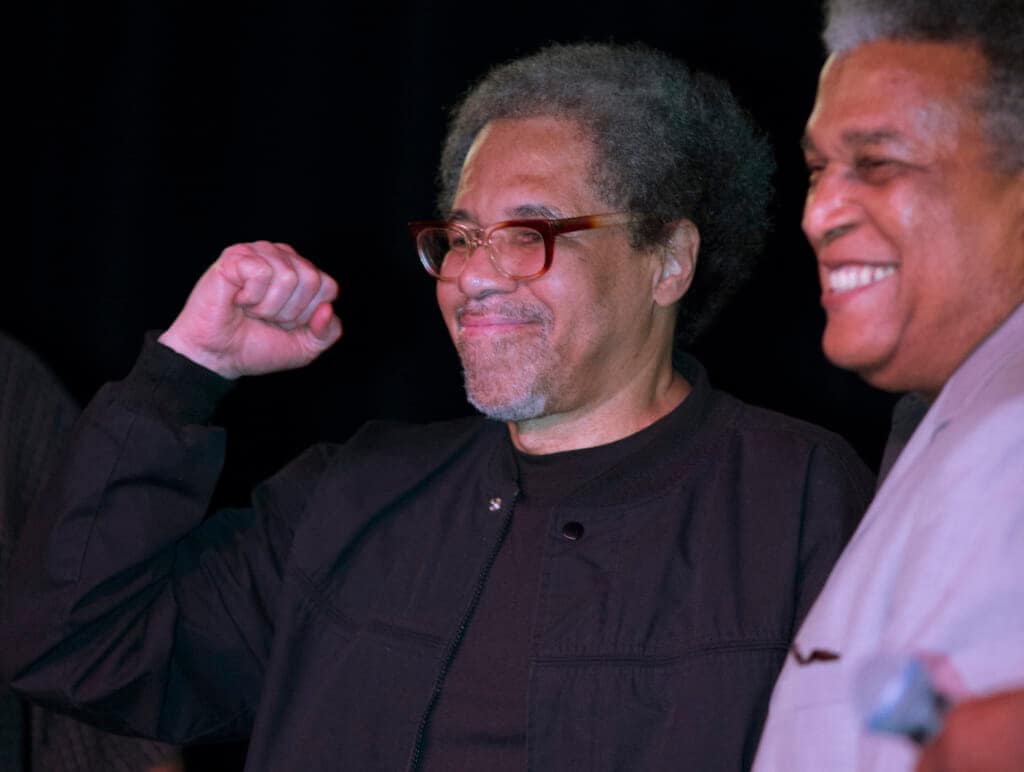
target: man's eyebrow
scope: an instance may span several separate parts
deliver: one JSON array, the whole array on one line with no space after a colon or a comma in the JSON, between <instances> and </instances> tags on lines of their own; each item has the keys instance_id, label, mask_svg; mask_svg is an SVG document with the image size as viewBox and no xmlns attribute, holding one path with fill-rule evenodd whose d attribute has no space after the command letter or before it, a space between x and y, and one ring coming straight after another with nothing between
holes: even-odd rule
<instances>
[{"instance_id":1,"label":"man's eyebrow","mask_svg":"<svg viewBox=\"0 0 1024 772\"><path fill-rule=\"evenodd\" d=\"M522 218L544 218L557 219L563 216L562 212L552 206L541 204L525 204L516 207L509 211L513 217Z\"/></svg>"},{"instance_id":2,"label":"man's eyebrow","mask_svg":"<svg viewBox=\"0 0 1024 772\"><path fill-rule=\"evenodd\" d=\"M446 219L452 221L463 221L474 222L473 218L469 214L466 210L459 209L450 211L449 212Z\"/></svg>"},{"instance_id":3,"label":"man's eyebrow","mask_svg":"<svg viewBox=\"0 0 1024 772\"><path fill-rule=\"evenodd\" d=\"M805 154L815 154L819 153L817 146L813 141L809 135L805 133L800 140L800 146Z\"/></svg>"},{"instance_id":4,"label":"man's eyebrow","mask_svg":"<svg viewBox=\"0 0 1024 772\"><path fill-rule=\"evenodd\" d=\"M844 132L841 136L844 144L856 147L868 146L893 143L903 145L907 143L907 139L904 134L894 129L884 128L870 131L858 130L851 130Z\"/></svg>"},{"instance_id":5,"label":"man's eyebrow","mask_svg":"<svg viewBox=\"0 0 1024 772\"><path fill-rule=\"evenodd\" d=\"M546 204L523 204L503 212L504 219L522 219L533 218L558 219L564 216L562 212L556 208ZM453 221L476 222L475 218L467 211L462 209L450 211L447 218Z\"/></svg>"},{"instance_id":6,"label":"man's eyebrow","mask_svg":"<svg viewBox=\"0 0 1024 772\"><path fill-rule=\"evenodd\" d=\"M888 144L907 145L908 143L906 135L894 129L884 128L872 130L864 130L852 129L841 133L841 140L844 145L855 148L867 147ZM804 134L801 139L800 144L805 154L820 154L821 152L809 134Z\"/></svg>"}]
</instances>

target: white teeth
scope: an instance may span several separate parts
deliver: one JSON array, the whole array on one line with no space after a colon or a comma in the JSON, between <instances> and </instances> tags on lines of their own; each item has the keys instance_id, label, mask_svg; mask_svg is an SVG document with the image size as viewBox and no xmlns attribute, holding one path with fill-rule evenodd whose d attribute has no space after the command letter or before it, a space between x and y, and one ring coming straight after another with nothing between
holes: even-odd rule
<instances>
[{"instance_id":1,"label":"white teeth","mask_svg":"<svg viewBox=\"0 0 1024 772\"><path fill-rule=\"evenodd\" d=\"M837 292L845 292L859 288L881 280L895 273L896 266L847 266L828 272L828 285L830 290Z\"/></svg>"}]
</instances>

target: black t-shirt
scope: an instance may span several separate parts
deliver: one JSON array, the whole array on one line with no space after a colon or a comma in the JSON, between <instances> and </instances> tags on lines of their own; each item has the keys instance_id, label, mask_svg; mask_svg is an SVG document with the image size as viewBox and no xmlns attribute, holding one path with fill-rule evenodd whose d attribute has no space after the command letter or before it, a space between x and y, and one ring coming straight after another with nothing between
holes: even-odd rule
<instances>
[{"instance_id":1,"label":"black t-shirt","mask_svg":"<svg viewBox=\"0 0 1024 772\"><path fill-rule=\"evenodd\" d=\"M613 475L621 462L640 452L655 439L672 430L677 409L654 424L622 440L596 447L544 455L532 455L515 451L520 490L507 535L491 569L478 606L452 664L430 723L423 768L427 770L485 769L494 772L526 769L526 737L530 642L544 538L581 538L580 525L569 522L551 522L559 501L568 500L598 478Z\"/></svg>"}]
</instances>

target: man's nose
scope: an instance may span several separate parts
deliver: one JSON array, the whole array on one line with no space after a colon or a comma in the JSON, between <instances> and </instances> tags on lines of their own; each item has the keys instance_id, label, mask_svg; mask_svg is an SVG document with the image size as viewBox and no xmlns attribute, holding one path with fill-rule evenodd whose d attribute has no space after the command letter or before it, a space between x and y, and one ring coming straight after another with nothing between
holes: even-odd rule
<instances>
[{"instance_id":1,"label":"man's nose","mask_svg":"<svg viewBox=\"0 0 1024 772\"><path fill-rule=\"evenodd\" d=\"M499 272L492 257L492 249L489 242L475 237L469 242L469 253L458 279L459 290L468 297L481 297L498 292L510 292L515 290L518 283Z\"/></svg>"},{"instance_id":2,"label":"man's nose","mask_svg":"<svg viewBox=\"0 0 1024 772\"><path fill-rule=\"evenodd\" d=\"M817 251L825 247L844 234L856 227L858 214L851 187L851 181L846 178L841 169L830 167L819 172L806 197L802 220L802 228L812 247Z\"/></svg>"}]
</instances>

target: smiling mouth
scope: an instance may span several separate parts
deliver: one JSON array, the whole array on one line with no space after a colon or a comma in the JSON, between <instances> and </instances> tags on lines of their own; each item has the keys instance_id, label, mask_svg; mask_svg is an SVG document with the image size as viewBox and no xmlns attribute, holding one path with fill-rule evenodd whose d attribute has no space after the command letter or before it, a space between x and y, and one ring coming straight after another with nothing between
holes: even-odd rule
<instances>
[{"instance_id":1,"label":"smiling mouth","mask_svg":"<svg viewBox=\"0 0 1024 772\"><path fill-rule=\"evenodd\" d=\"M523 304L507 303L500 305L488 306L467 304L456 311L455 317L459 331L464 333L468 331L485 332L497 332L531 326L537 324L544 325L548 320L541 309Z\"/></svg>"},{"instance_id":2,"label":"smiling mouth","mask_svg":"<svg viewBox=\"0 0 1024 772\"><path fill-rule=\"evenodd\" d=\"M896 273L896 267L892 265L879 266L859 265L848 265L833 270L829 270L827 276L828 289L833 292L847 292L864 287L882 280Z\"/></svg>"},{"instance_id":3,"label":"smiling mouth","mask_svg":"<svg viewBox=\"0 0 1024 772\"><path fill-rule=\"evenodd\" d=\"M458 320L458 331L463 334L488 333L497 333L512 330L520 329L532 323L528 320L498 316L487 316L465 315Z\"/></svg>"}]
</instances>

